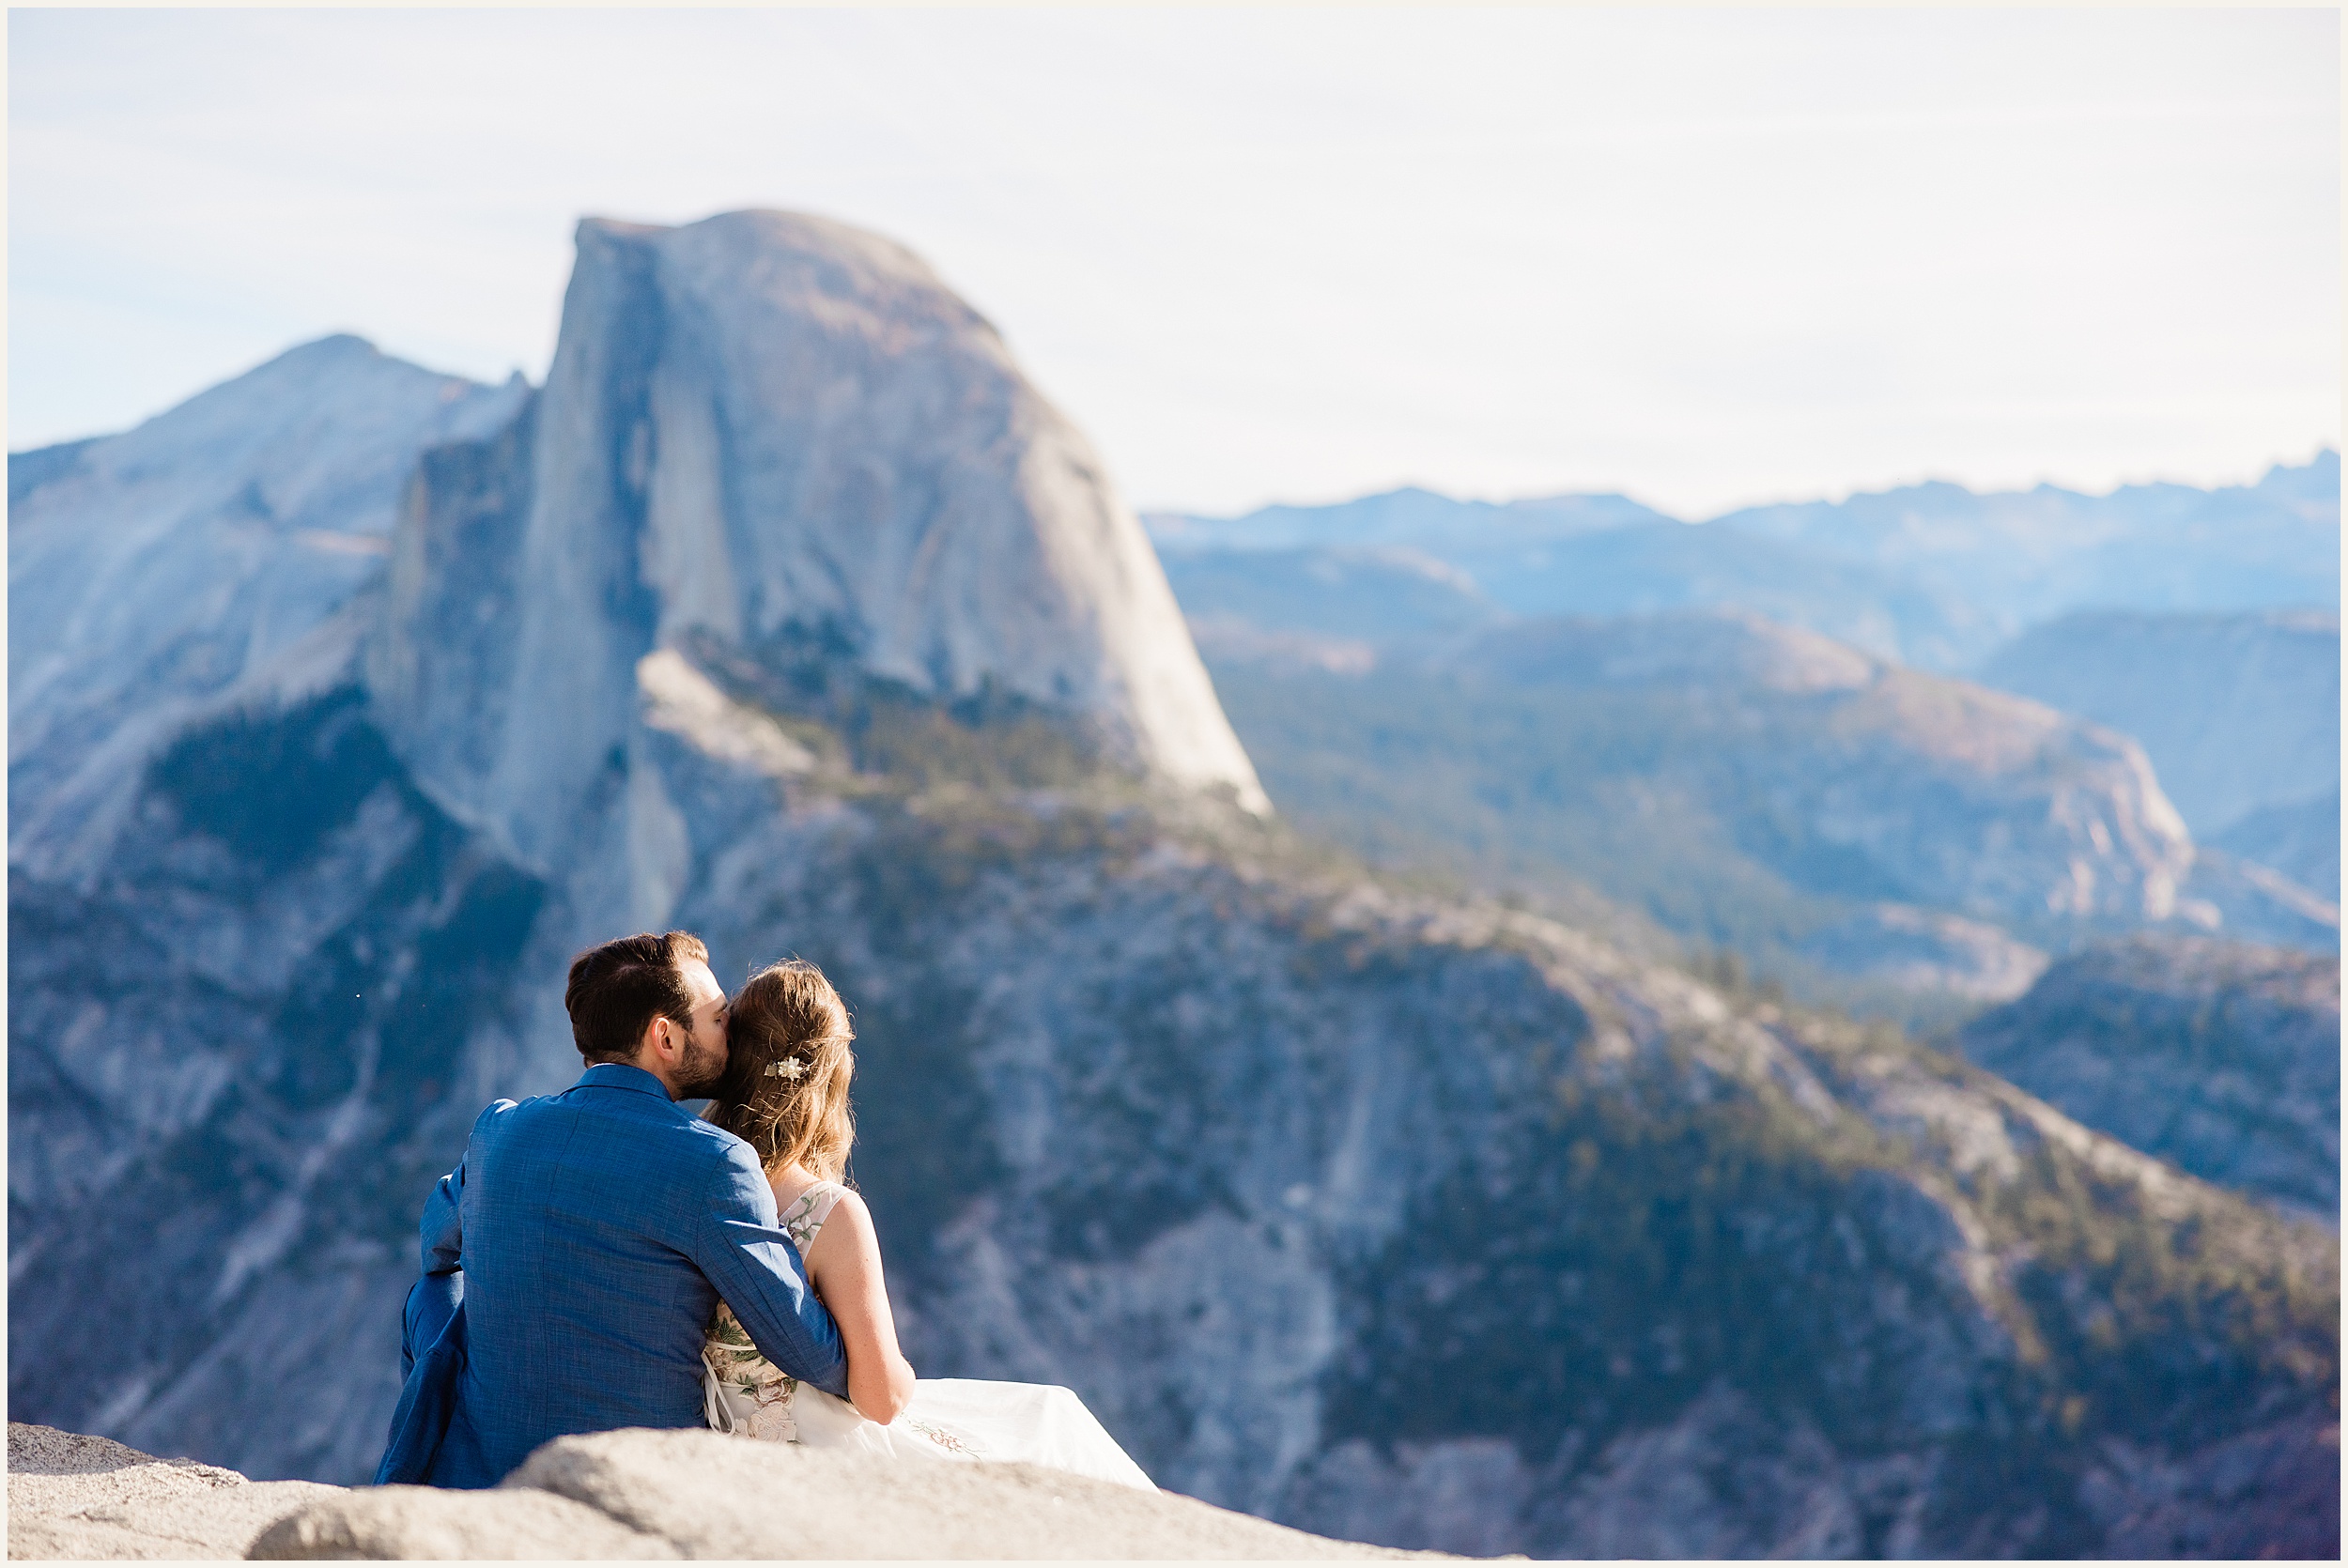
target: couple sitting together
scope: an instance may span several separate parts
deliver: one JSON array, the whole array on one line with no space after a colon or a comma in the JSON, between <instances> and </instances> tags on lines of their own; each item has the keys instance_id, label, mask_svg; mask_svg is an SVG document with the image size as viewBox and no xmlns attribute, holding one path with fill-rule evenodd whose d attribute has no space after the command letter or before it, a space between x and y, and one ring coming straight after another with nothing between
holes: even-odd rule
<instances>
[{"instance_id":1,"label":"couple sitting together","mask_svg":"<svg viewBox=\"0 0 2348 1568\"><path fill-rule=\"evenodd\" d=\"M607 942L573 961L565 1002L587 1071L562 1095L495 1102L475 1122L463 1158L428 1198L421 1228L424 1276L409 1296L403 1350L408 1374L377 1483L492 1487L539 1445L560 1436L629 1427L704 1427L753 1439L855 1449L888 1457L1032 1462L1148 1489L1152 1483L1066 1388L916 1376L897 1345L873 1220L860 1197L840 1181L854 1135L849 1107L853 1034L843 1003L815 966L793 961L759 971L729 1004L696 937L672 931ZM696 1118L676 1102L706 1098L707 1113Z\"/></svg>"}]
</instances>

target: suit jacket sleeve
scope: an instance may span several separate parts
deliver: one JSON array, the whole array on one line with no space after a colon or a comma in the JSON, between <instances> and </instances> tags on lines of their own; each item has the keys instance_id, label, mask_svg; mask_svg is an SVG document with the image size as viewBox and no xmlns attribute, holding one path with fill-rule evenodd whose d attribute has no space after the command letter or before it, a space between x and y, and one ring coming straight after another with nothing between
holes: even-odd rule
<instances>
[{"instance_id":1,"label":"suit jacket sleeve","mask_svg":"<svg viewBox=\"0 0 2348 1568\"><path fill-rule=\"evenodd\" d=\"M772 1192L747 1145L728 1150L698 1232L695 1262L764 1355L784 1373L844 1399L847 1391L846 1358L835 1321L810 1286L797 1249L776 1223Z\"/></svg>"},{"instance_id":2,"label":"suit jacket sleeve","mask_svg":"<svg viewBox=\"0 0 2348 1568\"><path fill-rule=\"evenodd\" d=\"M410 1290L403 1314L402 1379L410 1378L417 1361L440 1338L457 1311L463 1296L461 1204L467 1165L462 1158L456 1169L439 1180L427 1197L420 1225L422 1277Z\"/></svg>"},{"instance_id":3,"label":"suit jacket sleeve","mask_svg":"<svg viewBox=\"0 0 2348 1568\"><path fill-rule=\"evenodd\" d=\"M423 1276L429 1278L461 1271L462 1236L461 1206L468 1164L490 1120L516 1107L515 1100L500 1099L485 1109L472 1127L466 1153L453 1171L440 1179L426 1200L420 1226Z\"/></svg>"},{"instance_id":4,"label":"suit jacket sleeve","mask_svg":"<svg viewBox=\"0 0 2348 1568\"><path fill-rule=\"evenodd\" d=\"M460 1208L465 1176L465 1161L461 1159L456 1169L440 1179L427 1198L420 1226L423 1274L427 1277L456 1273L461 1269L462 1228Z\"/></svg>"}]
</instances>

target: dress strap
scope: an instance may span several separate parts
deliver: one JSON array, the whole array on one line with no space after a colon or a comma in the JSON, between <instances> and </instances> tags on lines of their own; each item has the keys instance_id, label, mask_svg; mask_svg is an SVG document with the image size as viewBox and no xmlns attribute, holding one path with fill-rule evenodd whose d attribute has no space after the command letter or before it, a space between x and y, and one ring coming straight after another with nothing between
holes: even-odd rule
<instances>
[{"instance_id":1,"label":"dress strap","mask_svg":"<svg viewBox=\"0 0 2348 1568\"><path fill-rule=\"evenodd\" d=\"M805 1190L789 1205L780 1218L780 1225L792 1237L804 1256L832 1211L849 1189L836 1181L819 1180Z\"/></svg>"}]
</instances>

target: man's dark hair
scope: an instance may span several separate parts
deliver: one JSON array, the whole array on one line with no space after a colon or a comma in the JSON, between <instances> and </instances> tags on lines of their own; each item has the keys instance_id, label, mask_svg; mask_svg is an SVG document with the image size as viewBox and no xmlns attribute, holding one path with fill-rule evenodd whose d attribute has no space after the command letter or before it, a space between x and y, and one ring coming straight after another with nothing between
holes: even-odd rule
<instances>
[{"instance_id":1,"label":"man's dark hair","mask_svg":"<svg viewBox=\"0 0 2348 1568\"><path fill-rule=\"evenodd\" d=\"M706 945L690 932L671 931L661 935L638 934L608 942L577 955L570 967L565 1000L578 1049L588 1065L630 1059L653 1019L664 1016L689 1032L691 1025L691 998L680 967L687 961L708 961Z\"/></svg>"}]
</instances>

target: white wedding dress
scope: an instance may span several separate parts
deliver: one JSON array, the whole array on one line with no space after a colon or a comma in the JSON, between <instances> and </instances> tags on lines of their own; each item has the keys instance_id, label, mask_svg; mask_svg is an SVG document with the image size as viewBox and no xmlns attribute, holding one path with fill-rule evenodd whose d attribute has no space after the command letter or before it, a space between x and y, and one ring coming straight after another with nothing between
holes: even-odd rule
<instances>
[{"instance_id":1,"label":"white wedding dress","mask_svg":"<svg viewBox=\"0 0 2348 1568\"><path fill-rule=\"evenodd\" d=\"M703 1348L705 1419L710 1429L749 1438L852 1449L893 1458L933 1461L1020 1461L1153 1491L1153 1483L1070 1390L1060 1386L963 1379L919 1379L907 1408L887 1426L867 1420L850 1403L788 1376L765 1358L725 1305L719 1304ZM846 1188L836 1182L817 1182L791 1204L780 1222L804 1256Z\"/></svg>"}]
</instances>

